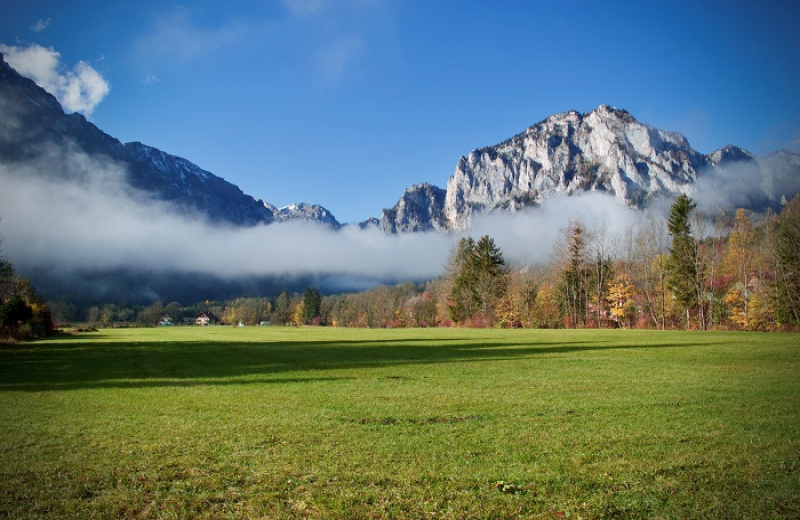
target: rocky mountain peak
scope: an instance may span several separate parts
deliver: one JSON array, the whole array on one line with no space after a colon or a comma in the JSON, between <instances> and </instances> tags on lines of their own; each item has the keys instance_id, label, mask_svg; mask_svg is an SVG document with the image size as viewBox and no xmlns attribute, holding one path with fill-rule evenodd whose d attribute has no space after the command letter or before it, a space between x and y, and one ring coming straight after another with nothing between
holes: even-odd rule
<instances>
[{"instance_id":1,"label":"rocky mountain peak","mask_svg":"<svg viewBox=\"0 0 800 520\"><path fill-rule=\"evenodd\" d=\"M402 197L393 208L383 210L378 227L386 233L409 232L420 232L447 229L447 222L443 211L446 192L442 189L425 182L420 184L413 185L406 189Z\"/></svg>"},{"instance_id":2,"label":"rocky mountain peak","mask_svg":"<svg viewBox=\"0 0 800 520\"><path fill-rule=\"evenodd\" d=\"M419 186L409 188L395 207L384 211L380 228L387 232L415 230L421 226L406 223L409 206L413 206L415 214L444 215L435 228L458 229L468 227L473 216L500 210L517 211L533 206L556 194L570 194L581 191L601 191L617 198L628 206L641 209L654 199L671 198L682 192L703 197L700 191L708 189L725 195L726 199L759 209L776 203L784 193L796 193L795 185L800 185L799 155L790 153L772 154L761 160L740 148L731 145L706 156L693 149L682 134L660 130L637 121L627 110L601 105L590 112L582 113L574 110L552 115L500 144L473 150L458 160L453 174L448 181L443 207L434 198L426 208L419 207L425 200L418 196ZM749 191L746 197L734 193ZM433 228L434 224L427 224L424 229Z\"/></svg>"},{"instance_id":3,"label":"rocky mountain peak","mask_svg":"<svg viewBox=\"0 0 800 520\"><path fill-rule=\"evenodd\" d=\"M749 152L739 147L731 145L728 145L720 149L709 154L708 158L711 165L715 167L723 167L728 164L736 163L742 161L755 161L756 157Z\"/></svg>"},{"instance_id":4,"label":"rocky mountain peak","mask_svg":"<svg viewBox=\"0 0 800 520\"><path fill-rule=\"evenodd\" d=\"M322 206L315 204L300 203L292 204L282 208L277 208L265 202L264 206L271 210L275 216L276 221L280 222L295 221L297 220L318 222L326 225L334 229L340 229L341 225L331 212Z\"/></svg>"},{"instance_id":5,"label":"rocky mountain peak","mask_svg":"<svg viewBox=\"0 0 800 520\"><path fill-rule=\"evenodd\" d=\"M668 193L683 192L696 177L698 169L705 165L705 158L691 148L685 138L679 134L661 131L638 122L627 111L602 105L596 109L585 114L573 111L553 115L507 141L495 146L474 151L459 160L455 172L448 182L445 211L449 227L459 228L467 225L473 213L481 213L502 209L514 211L538 204L554 193L596 190L608 192L631 206L642 207L648 198Z\"/></svg>"}]
</instances>

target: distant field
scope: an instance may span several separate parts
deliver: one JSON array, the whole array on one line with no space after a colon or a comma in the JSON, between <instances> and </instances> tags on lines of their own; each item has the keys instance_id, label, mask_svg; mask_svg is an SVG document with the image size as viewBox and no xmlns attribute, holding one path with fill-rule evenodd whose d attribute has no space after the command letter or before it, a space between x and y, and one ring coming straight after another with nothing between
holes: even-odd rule
<instances>
[{"instance_id":1,"label":"distant field","mask_svg":"<svg viewBox=\"0 0 800 520\"><path fill-rule=\"evenodd\" d=\"M25 518L480 518L800 518L800 335L623 331L369 330L213 327L109 330L50 341L0 347L0 517Z\"/></svg>"}]
</instances>

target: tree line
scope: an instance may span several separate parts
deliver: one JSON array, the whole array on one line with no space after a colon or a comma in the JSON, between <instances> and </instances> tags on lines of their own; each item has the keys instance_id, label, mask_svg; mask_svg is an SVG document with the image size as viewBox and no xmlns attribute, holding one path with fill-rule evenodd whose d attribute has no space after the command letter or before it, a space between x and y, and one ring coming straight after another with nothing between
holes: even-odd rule
<instances>
[{"instance_id":1,"label":"tree line","mask_svg":"<svg viewBox=\"0 0 800 520\"><path fill-rule=\"evenodd\" d=\"M452 252L444 275L418 289L410 284L372 289L358 294L328 296L322 299L323 323L338 326L375 327L453 325L479 327L574 328L613 327L671 329L793 330L800 325L800 195L787 204L779 214L754 215L740 208L731 216L719 215L712 219L698 213L692 199L682 194L673 202L666 222L653 219L614 235L604 225L590 227L578 220L564 228L547 264L508 266L492 237L462 238Z\"/></svg>"},{"instance_id":2,"label":"tree line","mask_svg":"<svg viewBox=\"0 0 800 520\"><path fill-rule=\"evenodd\" d=\"M24 340L49 335L53 330L53 324L49 308L37 295L34 287L27 279L17 276L14 268L11 263L0 257L0 341L17 340Z\"/></svg>"},{"instance_id":3,"label":"tree line","mask_svg":"<svg viewBox=\"0 0 800 520\"><path fill-rule=\"evenodd\" d=\"M652 218L621 233L611 233L606 224L591 226L576 220L562 230L547 263L509 266L491 236L462 238L454 248L442 277L428 282L380 286L357 293L323 295L311 286L302 293L284 293L270 298L240 298L224 302L199 302L187 308L176 302L165 304L158 302L143 308L112 304L86 309L85 320L100 325L154 325L166 314L176 323L205 311L213 312L225 324L309 325L376 328L448 326L530 328L592 328L609 327L671 329L795 330L800 324L800 195L784 206L780 214L755 215L740 209L732 215L719 215L711 219L697 212L693 200L684 194L675 200L666 219ZM56 318L70 320L80 313L64 302L51 305Z\"/></svg>"}]
</instances>

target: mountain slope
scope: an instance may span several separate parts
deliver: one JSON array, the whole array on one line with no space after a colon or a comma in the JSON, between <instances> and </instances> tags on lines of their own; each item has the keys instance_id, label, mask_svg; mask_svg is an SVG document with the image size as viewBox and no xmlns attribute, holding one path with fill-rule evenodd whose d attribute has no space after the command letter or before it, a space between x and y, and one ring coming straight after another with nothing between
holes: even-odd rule
<instances>
[{"instance_id":1,"label":"mountain slope","mask_svg":"<svg viewBox=\"0 0 800 520\"><path fill-rule=\"evenodd\" d=\"M468 227L473 215L500 210L515 211L538 205L553 195L593 190L609 193L630 207L643 208L651 201L687 193L703 202L708 210L728 209L732 206L761 210L779 205L781 199L790 197L800 189L800 156L787 152L777 152L760 160L739 147L729 146L706 156L693 149L681 134L659 130L639 122L626 111L603 105L585 115L575 111L553 115L498 145L475 150L460 158L447 185L445 200L430 199L428 207L416 207L415 212L420 215L444 215L444 220L418 222L410 227L404 223L399 209L407 204L408 190L394 208L384 211L380 227L387 232L413 231L417 229L456 229Z\"/></svg>"},{"instance_id":2,"label":"mountain slope","mask_svg":"<svg viewBox=\"0 0 800 520\"><path fill-rule=\"evenodd\" d=\"M56 99L29 79L20 75L8 65L0 53L0 151L0 162L12 168L34 160L56 147L63 153L80 153L109 160L119 171L120 180L147 194L155 200L170 202L178 212L197 215L211 222L237 226L249 226L290 219L319 220L329 225L336 222L330 212L320 207L315 211L304 211L277 219L272 205L245 194L236 186L186 160L141 143L123 143L103 132L79 114L66 114ZM54 165L45 173L49 175L70 175Z\"/></svg>"},{"instance_id":3,"label":"mountain slope","mask_svg":"<svg viewBox=\"0 0 800 520\"><path fill-rule=\"evenodd\" d=\"M407 188L404 194L395 206L390 209L384 209L378 226L382 230L387 233L431 231L447 230L447 221L443 211L446 193L444 190L428 183L422 183Z\"/></svg>"}]
</instances>

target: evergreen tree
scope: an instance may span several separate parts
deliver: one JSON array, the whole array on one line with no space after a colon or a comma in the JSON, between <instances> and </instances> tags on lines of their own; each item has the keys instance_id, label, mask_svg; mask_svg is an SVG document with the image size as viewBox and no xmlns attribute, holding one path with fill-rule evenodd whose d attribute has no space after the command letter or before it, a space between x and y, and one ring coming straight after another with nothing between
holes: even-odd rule
<instances>
[{"instance_id":1,"label":"evergreen tree","mask_svg":"<svg viewBox=\"0 0 800 520\"><path fill-rule=\"evenodd\" d=\"M502 254L491 237L484 235L478 241L468 263L472 276L474 287L473 291L476 297L479 311L483 317L493 315L493 309L499 299L503 297L508 284L508 272Z\"/></svg>"},{"instance_id":2,"label":"evergreen tree","mask_svg":"<svg viewBox=\"0 0 800 520\"><path fill-rule=\"evenodd\" d=\"M470 319L480 317L484 324L493 320L495 306L506 290L508 274L502 254L492 238L485 234L476 244L472 238L462 238L453 255L450 268L454 281L450 296L450 314L452 319L460 324Z\"/></svg>"},{"instance_id":3,"label":"evergreen tree","mask_svg":"<svg viewBox=\"0 0 800 520\"><path fill-rule=\"evenodd\" d=\"M560 292L562 301L563 312L569 319L573 327L577 327L579 320L585 324L588 310L588 282L589 274L586 265L587 248L583 226L579 222L572 224L568 231L569 235L566 253L566 262L561 275L561 288Z\"/></svg>"},{"instance_id":4,"label":"evergreen tree","mask_svg":"<svg viewBox=\"0 0 800 520\"><path fill-rule=\"evenodd\" d=\"M473 254L475 249L475 245L474 241L470 236L460 239L459 243L451 256L449 267L449 274L453 279L453 284L450 294L450 300L449 311L451 319L458 323L463 323L472 316L474 299L472 292L472 286L471 273L468 267L469 260Z\"/></svg>"},{"instance_id":5,"label":"evergreen tree","mask_svg":"<svg viewBox=\"0 0 800 520\"><path fill-rule=\"evenodd\" d=\"M702 282L703 274L698 255L698 246L692 232L690 216L697 205L685 194L679 196L672 205L667 224L668 231L672 239L667 264L667 283L675 298L686 309L687 325L692 307L702 309ZM705 322L701 316L701 329Z\"/></svg>"},{"instance_id":6,"label":"evergreen tree","mask_svg":"<svg viewBox=\"0 0 800 520\"><path fill-rule=\"evenodd\" d=\"M321 305L322 299L319 291L315 288L306 288L303 295L302 320L302 324L309 325L314 323L315 319L321 317Z\"/></svg>"}]
</instances>

